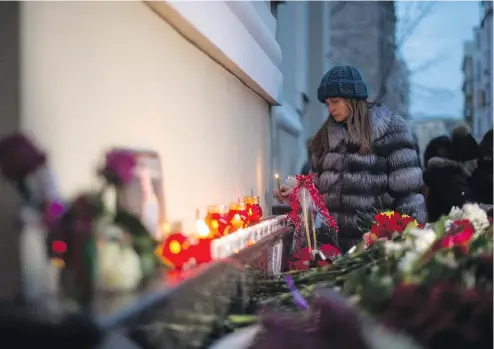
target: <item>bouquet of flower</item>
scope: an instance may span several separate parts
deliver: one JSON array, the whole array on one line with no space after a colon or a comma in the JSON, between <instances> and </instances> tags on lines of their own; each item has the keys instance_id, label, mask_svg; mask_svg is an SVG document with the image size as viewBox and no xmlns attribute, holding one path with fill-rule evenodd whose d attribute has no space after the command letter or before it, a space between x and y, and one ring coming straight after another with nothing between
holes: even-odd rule
<instances>
[{"instance_id":1,"label":"bouquet of flower","mask_svg":"<svg viewBox=\"0 0 494 349\"><path fill-rule=\"evenodd\" d=\"M285 283L285 291L278 288L270 299L259 300L263 304L282 305L292 313L301 311L298 307L300 297L305 297L311 307L315 290L328 287L338 290L359 309L390 329L406 333L426 348L492 348L493 308L492 296L493 276L493 248L492 225L485 212L477 204L466 204L462 209L454 208L449 215L423 228L410 223L395 239L379 239L362 252L339 259L332 265L313 271L293 273L293 280L297 288L296 292ZM365 256L372 253L379 258L369 260L355 268L345 268L344 274L336 272L340 265L351 265L351 261Z\"/></svg>"},{"instance_id":2,"label":"bouquet of flower","mask_svg":"<svg viewBox=\"0 0 494 349\"><path fill-rule=\"evenodd\" d=\"M366 247L372 245L375 241L383 239L390 240L400 235L410 223L411 224L418 227L418 222L413 218L407 215L399 213L395 211L378 212L374 217L374 220L368 232L363 235L363 240Z\"/></svg>"},{"instance_id":3,"label":"bouquet of flower","mask_svg":"<svg viewBox=\"0 0 494 349\"><path fill-rule=\"evenodd\" d=\"M132 179L137 162L132 153L124 151L111 151L106 154L106 161L98 173L105 179L101 190L81 193L72 201L62 202L54 177L47 164L47 156L26 135L14 133L0 140L0 169L3 176L16 186L23 200L21 215L23 230L21 234L21 252L23 271L24 290L30 301L45 295L48 291L47 280L56 279L54 268L62 272L62 284L69 295L84 305L91 300L95 286L110 290L127 290L136 287L142 279L153 271L155 242L138 217L119 208L113 213L105 204L104 195L110 189L117 190Z\"/></svg>"}]
</instances>

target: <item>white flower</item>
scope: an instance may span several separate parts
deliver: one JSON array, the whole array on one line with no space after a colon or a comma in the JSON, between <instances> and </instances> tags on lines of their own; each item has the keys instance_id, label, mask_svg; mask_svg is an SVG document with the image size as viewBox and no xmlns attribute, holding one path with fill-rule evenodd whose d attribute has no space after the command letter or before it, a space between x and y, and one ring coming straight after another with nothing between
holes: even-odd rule
<instances>
[{"instance_id":1,"label":"white flower","mask_svg":"<svg viewBox=\"0 0 494 349\"><path fill-rule=\"evenodd\" d=\"M414 240L415 246L415 250L420 253L422 253L429 249L436 240L437 236L434 230L430 229L423 229L421 234ZM417 229L415 230L419 230L421 229Z\"/></svg>"},{"instance_id":2,"label":"white flower","mask_svg":"<svg viewBox=\"0 0 494 349\"><path fill-rule=\"evenodd\" d=\"M444 223L444 228L446 232L450 229L454 222L454 220L450 219L446 219ZM456 219L458 219L457 217Z\"/></svg>"},{"instance_id":3,"label":"white flower","mask_svg":"<svg viewBox=\"0 0 494 349\"><path fill-rule=\"evenodd\" d=\"M451 253L446 253L448 254L440 254L436 255L436 257L438 261L452 269L454 269L458 267L458 263L456 260L455 256Z\"/></svg>"},{"instance_id":4,"label":"white flower","mask_svg":"<svg viewBox=\"0 0 494 349\"><path fill-rule=\"evenodd\" d=\"M407 251L400 260L398 264L399 269L403 272L410 272L415 262L420 256L420 254L415 251Z\"/></svg>"},{"instance_id":5,"label":"white flower","mask_svg":"<svg viewBox=\"0 0 494 349\"><path fill-rule=\"evenodd\" d=\"M110 291L120 291L131 290L137 287L142 277L142 273L140 259L136 252L130 247L126 247L114 242L108 242L103 245L98 247L98 261L97 265L98 273L98 285L103 289Z\"/></svg>"},{"instance_id":6,"label":"white flower","mask_svg":"<svg viewBox=\"0 0 494 349\"><path fill-rule=\"evenodd\" d=\"M454 220L454 219L458 219L462 217L463 217L463 210L458 207L454 206L451 210L447 217L449 217Z\"/></svg>"},{"instance_id":7,"label":"white flower","mask_svg":"<svg viewBox=\"0 0 494 349\"><path fill-rule=\"evenodd\" d=\"M398 253L404 250L406 246L402 243L399 243L391 241L386 241L384 245L385 252L387 255L391 255L395 253Z\"/></svg>"},{"instance_id":8,"label":"white flower","mask_svg":"<svg viewBox=\"0 0 494 349\"><path fill-rule=\"evenodd\" d=\"M424 229L418 228L408 229L407 235L408 235L414 239L418 239L422 237L424 233Z\"/></svg>"},{"instance_id":9,"label":"white flower","mask_svg":"<svg viewBox=\"0 0 494 349\"><path fill-rule=\"evenodd\" d=\"M477 204L465 204L463 207L463 218L469 219L472 224L477 232L480 232L487 228L489 225L488 217L485 211Z\"/></svg>"}]
</instances>

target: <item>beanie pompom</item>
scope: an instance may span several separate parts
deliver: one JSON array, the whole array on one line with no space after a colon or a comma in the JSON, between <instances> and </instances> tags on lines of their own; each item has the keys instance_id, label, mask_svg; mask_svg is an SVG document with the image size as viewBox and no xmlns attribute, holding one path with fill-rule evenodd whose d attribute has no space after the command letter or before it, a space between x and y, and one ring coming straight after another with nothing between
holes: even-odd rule
<instances>
[{"instance_id":1,"label":"beanie pompom","mask_svg":"<svg viewBox=\"0 0 494 349\"><path fill-rule=\"evenodd\" d=\"M471 132L470 128L467 124L463 123L456 126L455 127L452 132L452 139L456 139L463 138L471 134Z\"/></svg>"}]
</instances>

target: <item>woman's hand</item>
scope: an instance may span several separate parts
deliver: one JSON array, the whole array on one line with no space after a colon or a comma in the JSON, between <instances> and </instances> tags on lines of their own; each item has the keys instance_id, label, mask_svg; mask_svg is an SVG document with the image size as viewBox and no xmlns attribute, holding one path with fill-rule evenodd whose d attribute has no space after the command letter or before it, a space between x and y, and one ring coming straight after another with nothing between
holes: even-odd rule
<instances>
[{"instance_id":1,"label":"woman's hand","mask_svg":"<svg viewBox=\"0 0 494 349\"><path fill-rule=\"evenodd\" d=\"M294 188L285 185L281 185L279 191L277 188L273 193L273 195L275 199L282 203L288 202L292 193Z\"/></svg>"}]
</instances>

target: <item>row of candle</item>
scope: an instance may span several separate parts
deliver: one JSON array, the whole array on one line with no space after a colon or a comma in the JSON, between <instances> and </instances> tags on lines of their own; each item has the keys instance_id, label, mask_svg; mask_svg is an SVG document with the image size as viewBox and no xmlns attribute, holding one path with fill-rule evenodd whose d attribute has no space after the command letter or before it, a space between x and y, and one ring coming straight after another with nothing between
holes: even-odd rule
<instances>
[{"instance_id":1,"label":"row of candle","mask_svg":"<svg viewBox=\"0 0 494 349\"><path fill-rule=\"evenodd\" d=\"M250 227L244 229L240 229L233 233L214 240L211 243L211 259L219 259L226 258L254 244L258 241L271 234L279 228L281 224L282 217L279 217L270 219Z\"/></svg>"},{"instance_id":2,"label":"row of candle","mask_svg":"<svg viewBox=\"0 0 494 349\"><path fill-rule=\"evenodd\" d=\"M262 209L259 203L259 197L251 196L244 196L244 202L239 202L231 203L229 207L222 205L214 205L208 207L207 214L204 220L209 229L209 238L218 238L227 235L236 231L253 225L259 223L263 215Z\"/></svg>"},{"instance_id":3,"label":"row of candle","mask_svg":"<svg viewBox=\"0 0 494 349\"><path fill-rule=\"evenodd\" d=\"M181 233L176 233L169 235L165 241L158 247L156 252L159 257L164 263L177 268L181 268L193 262L192 264L200 264L219 259L226 258L240 251L253 245L263 238L269 235L278 229L281 224L282 217L277 217L259 223L253 226L245 228L241 228L231 234L215 239L203 239L185 235Z\"/></svg>"}]
</instances>

